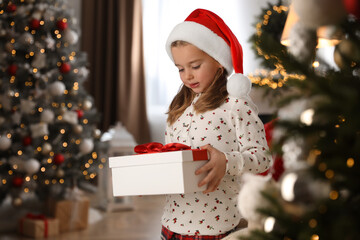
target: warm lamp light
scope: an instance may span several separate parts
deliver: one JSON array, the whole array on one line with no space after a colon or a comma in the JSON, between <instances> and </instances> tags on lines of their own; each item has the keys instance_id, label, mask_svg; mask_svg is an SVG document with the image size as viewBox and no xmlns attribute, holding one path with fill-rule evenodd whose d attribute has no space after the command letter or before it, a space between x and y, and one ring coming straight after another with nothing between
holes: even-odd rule
<instances>
[{"instance_id":1,"label":"warm lamp light","mask_svg":"<svg viewBox=\"0 0 360 240\"><path fill-rule=\"evenodd\" d=\"M317 29L317 33L318 41L317 48L319 48L338 45L337 44L341 41L340 37L335 34L329 38L329 34L327 34L331 31L328 26L322 26ZM293 5L290 5L288 14L287 18L281 38L281 44L288 46L290 45L289 41L289 37L290 31L294 24L296 24L299 20L299 18L295 11L293 7Z\"/></svg>"}]
</instances>

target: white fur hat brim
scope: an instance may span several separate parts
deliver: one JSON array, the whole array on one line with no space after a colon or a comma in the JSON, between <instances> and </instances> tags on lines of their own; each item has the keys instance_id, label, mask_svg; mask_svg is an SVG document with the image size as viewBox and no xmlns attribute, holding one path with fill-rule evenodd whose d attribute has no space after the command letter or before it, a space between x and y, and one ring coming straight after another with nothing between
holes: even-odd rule
<instances>
[{"instance_id":1,"label":"white fur hat brim","mask_svg":"<svg viewBox=\"0 0 360 240\"><path fill-rule=\"evenodd\" d=\"M168 38L166 44L166 50L170 58L174 61L172 55L171 48L171 44L176 41L180 40L185 41L197 47L212 57L217 61L227 70L228 74L231 74L233 71L233 67L230 47L222 38L208 28L202 25L195 22L187 21L179 24L173 29Z\"/></svg>"}]
</instances>

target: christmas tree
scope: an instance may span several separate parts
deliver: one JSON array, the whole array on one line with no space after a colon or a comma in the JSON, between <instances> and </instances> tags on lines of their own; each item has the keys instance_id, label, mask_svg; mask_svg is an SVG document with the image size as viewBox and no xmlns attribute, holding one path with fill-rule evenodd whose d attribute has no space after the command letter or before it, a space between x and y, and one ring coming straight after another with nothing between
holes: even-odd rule
<instances>
[{"instance_id":1,"label":"christmas tree","mask_svg":"<svg viewBox=\"0 0 360 240\"><path fill-rule=\"evenodd\" d=\"M312 1L308 0L293 0L291 6L297 14L298 20L290 32L288 48L281 43L281 38L289 10L289 6L284 6L282 0L275 5L270 4L262 12L256 25L256 32L251 39L265 69L252 75L253 84L265 89L267 93L277 97L274 125L271 135L271 143L273 154L279 154L284 164L285 170L278 180L265 179L266 184L261 186L261 198L257 198L256 214L260 214L257 225L245 234L240 234L240 239L256 240L267 239L301 240L342 239L352 240L359 239L360 233L360 113L359 109L360 101L360 5L358 1L350 0ZM326 38L338 41L333 56L334 65L318 54L316 48L320 43L318 32L321 26L327 26ZM276 176L276 167L269 171Z\"/></svg>"},{"instance_id":2,"label":"christmas tree","mask_svg":"<svg viewBox=\"0 0 360 240\"><path fill-rule=\"evenodd\" d=\"M100 140L101 132L96 126L100 119L99 114L93 105L93 99L84 89L83 84L88 74L86 54L78 51L77 41L79 37L76 20L64 0L0 0L0 205L6 197L11 197L14 206L19 206L28 195L32 194L42 199L51 196L57 198L62 196L67 188L78 186L82 183L96 178L97 170L105 159L102 155L106 147Z\"/></svg>"}]
</instances>

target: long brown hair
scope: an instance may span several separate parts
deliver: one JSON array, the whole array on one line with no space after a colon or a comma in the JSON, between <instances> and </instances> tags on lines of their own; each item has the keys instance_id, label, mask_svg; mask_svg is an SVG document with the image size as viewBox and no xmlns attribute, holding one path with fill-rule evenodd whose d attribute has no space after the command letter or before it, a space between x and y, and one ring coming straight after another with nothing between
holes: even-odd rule
<instances>
[{"instance_id":1,"label":"long brown hair","mask_svg":"<svg viewBox=\"0 0 360 240\"><path fill-rule=\"evenodd\" d=\"M214 77L214 81L210 85L201 95L194 105L195 113L201 113L218 108L222 104L223 104L228 95L226 87L227 79L227 73L224 68L220 68L217 72ZM178 119L185 110L192 102L196 94L192 90L188 88L184 85L182 85L179 91L172 101L169 107L168 114L167 122L171 125ZM176 41L172 43L171 47L182 46L190 43L182 41Z\"/></svg>"}]
</instances>

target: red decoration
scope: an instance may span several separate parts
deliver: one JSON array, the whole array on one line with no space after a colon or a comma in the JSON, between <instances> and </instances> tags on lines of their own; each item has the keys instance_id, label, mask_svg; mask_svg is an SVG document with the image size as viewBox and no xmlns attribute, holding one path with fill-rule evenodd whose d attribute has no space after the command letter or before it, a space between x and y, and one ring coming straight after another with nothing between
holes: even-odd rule
<instances>
[{"instance_id":1,"label":"red decoration","mask_svg":"<svg viewBox=\"0 0 360 240\"><path fill-rule=\"evenodd\" d=\"M10 64L12 65L9 65L7 70L10 75L15 76L17 72L18 68L18 66L14 64Z\"/></svg>"},{"instance_id":2,"label":"red decoration","mask_svg":"<svg viewBox=\"0 0 360 240\"><path fill-rule=\"evenodd\" d=\"M64 161L65 159L64 155L60 154L55 154L53 158L53 162L57 165L61 165Z\"/></svg>"},{"instance_id":3,"label":"red decoration","mask_svg":"<svg viewBox=\"0 0 360 240\"><path fill-rule=\"evenodd\" d=\"M62 31L66 29L68 26L66 21L64 20L66 19L62 19L58 21L57 21L56 25L58 29L62 30Z\"/></svg>"},{"instance_id":4,"label":"red decoration","mask_svg":"<svg viewBox=\"0 0 360 240\"><path fill-rule=\"evenodd\" d=\"M74 110L77 112L78 118L79 119L80 119L84 116L84 112L83 111L79 109L80 110Z\"/></svg>"},{"instance_id":5,"label":"red decoration","mask_svg":"<svg viewBox=\"0 0 360 240\"><path fill-rule=\"evenodd\" d=\"M9 4L6 9L6 11L12 13L16 11L17 7L15 4Z\"/></svg>"},{"instance_id":6,"label":"red decoration","mask_svg":"<svg viewBox=\"0 0 360 240\"><path fill-rule=\"evenodd\" d=\"M360 4L359 0L343 0L344 5L346 10L349 14L353 14L355 17L359 19L360 17Z\"/></svg>"},{"instance_id":7,"label":"red decoration","mask_svg":"<svg viewBox=\"0 0 360 240\"><path fill-rule=\"evenodd\" d=\"M36 19L32 19L30 22L30 28L34 30L35 30L39 29L40 25L40 20Z\"/></svg>"},{"instance_id":8,"label":"red decoration","mask_svg":"<svg viewBox=\"0 0 360 240\"><path fill-rule=\"evenodd\" d=\"M27 146L31 145L32 141L32 138L29 136L27 136L23 138L23 146Z\"/></svg>"},{"instance_id":9,"label":"red decoration","mask_svg":"<svg viewBox=\"0 0 360 240\"><path fill-rule=\"evenodd\" d=\"M60 72L64 74L65 74L71 71L71 65L67 63L62 63L60 67Z\"/></svg>"},{"instance_id":10,"label":"red decoration","mask_svg":"<svg viewBox=\"0 0 360 240\"><path fill-rule=\"evenodd\" d=\"M278 181L285 169L284 170L284 166L282 156L277 154L278 155L273 156L274 158L274 162L270 169L262 173L258 174L259 175L266 176L268 173L272 174L272 178L276 181ZM272 145L272 139L273 135L274 123L278 120L276 119L273 120L265 124L264 127L266 135L266 139L268 143L269 148L271 149Z\"/></svg>"},{"instance_id":11,"label":"red decoration","mask_svg":"<svg viewBox=\"0 0 360 240\"><path fill-rule=\"evenodd\" d=\"M12 180L12 185L15 187L20 187L22 186L24 181L22 177L14 177Z\"/></svg>"}]
</instances>

